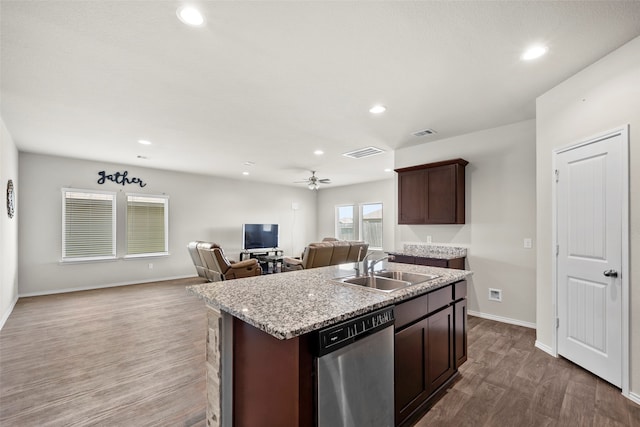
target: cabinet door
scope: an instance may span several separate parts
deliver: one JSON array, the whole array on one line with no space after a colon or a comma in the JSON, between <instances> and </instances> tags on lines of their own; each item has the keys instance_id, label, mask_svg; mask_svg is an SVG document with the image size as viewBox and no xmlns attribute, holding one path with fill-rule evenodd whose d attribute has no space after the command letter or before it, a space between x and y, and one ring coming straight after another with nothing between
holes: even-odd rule
<instances>
[{"instance_id":1,"label":"cabinet door","mask_svg":"<svg viewBox=\"0 0 640 427\"><path fill-rule=\"evenodd\" d=\"M426 206L426 223L444 224L449 223L456 223L456 165L447 165L426 170L427 191Z\"/></svg>"},{"instance_id":2,"label":"cabinet door","mask_svg":"<svg viewBox=\"0 0 640 427\"><path fill-rule=\"evenodd\" d=\"M467 299L457 301L454 306L455 324L455 347L456 369L467 360Z\"/></svg>"},{"instance_id":3,"label":"cabinet door","mask_svg":"<svg viewBox=\"0 0 640 427\"><path fill-rule=\"evenodd\" d=\"M410 415L428 396L427 371L426 373L427 361L426 344L428 340L427 318L395 334L395 402L396 426Z\"/></svg>"},{"instance_id":4,"label":"cabinet door","mask_svg":"<svg viewBox=\"0 0 640 427\"><path fill-rule=\"evenodd\" d=\"M425 222L426 214L426 197L427 191L425 173L424 169L416 171L404 172L398 175L398 187L399 191L398 198L398 224L420 224Z\"/></svg>"},{"instance_id":5,"label":"cabinet door","mask_svg":"<svg viewBox=\"0 0 640 427\"><path fill-rule=\"evenodd\" d=\"M454 358L454 325L453 306L449 307L432 315L427 318L428 325L427 342L427 372L428 390L430 394L447 381L455 373Z\"/></svg>"}]
</instances>

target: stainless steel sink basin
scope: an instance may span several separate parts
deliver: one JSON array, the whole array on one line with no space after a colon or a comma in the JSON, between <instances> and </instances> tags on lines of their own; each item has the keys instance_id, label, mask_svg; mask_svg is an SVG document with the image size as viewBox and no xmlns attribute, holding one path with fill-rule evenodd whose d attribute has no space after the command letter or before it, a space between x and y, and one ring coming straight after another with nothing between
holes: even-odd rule
<instances>
[{"instance_id":1,"label":"stainless steel sink basin","mask_svg":"<svg viewBox=\"0 0 640 427\"><path fill-rule=\"evenodd\" d=\"M432 280L438 277L438 275L383 270L376 272L371 276L354 276L334 279L341 282L365 287L384 292L390 292L410 286Z\"/></svg>"},{"instance_id":2,"label":"stainless steel sink basin","mask_svg":"<svg viewBox=\"0 0 640 427\"><path fill-rule=\"evenodd\" d=\"M391 279L383 277L371 276L359 276L360 277L337 278L342 282L366 287L385 292L389 292L412 285L411 283L406 281Z\"/></svg>"},{"instance_id":3,"label":"stainless steel sink basin","mask_svg":"<svg viewBox=\"0 0 640 427\"><path fill-rule=\"evenodd\" d=\"M439 277L438 275L417 273L398 271L383 270L381 271L374 272L374 276L396 280L400 280L414 284L422 283Z\"/></svg>"}]
</instances>

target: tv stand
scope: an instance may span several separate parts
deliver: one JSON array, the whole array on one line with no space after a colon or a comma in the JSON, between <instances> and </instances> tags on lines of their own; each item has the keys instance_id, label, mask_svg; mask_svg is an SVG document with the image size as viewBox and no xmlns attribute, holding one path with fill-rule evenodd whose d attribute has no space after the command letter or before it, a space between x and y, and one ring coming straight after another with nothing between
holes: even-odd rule
<instances>
[{"instance_id":1,"label":"tv stand","mask_svg":"<svg viewBox=\"0 0 640 427\"><path fill-rule=\"evenodd\" d=\"M261 266L264 275L282 271L283 256L284 250L277 248L266 248L264 249L258 249L244 250L240 252L240 260L250 259L254 258L257 259Z\"/></svg>"}]
</instances>

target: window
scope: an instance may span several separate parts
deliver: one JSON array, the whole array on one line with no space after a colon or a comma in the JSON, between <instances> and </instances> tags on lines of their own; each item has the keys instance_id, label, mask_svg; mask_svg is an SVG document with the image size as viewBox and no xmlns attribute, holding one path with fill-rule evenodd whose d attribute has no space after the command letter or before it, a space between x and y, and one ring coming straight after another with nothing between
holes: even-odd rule
<instances>
[{"instance_id":1,"label":"window","mask_svg":"<svg viewBox=\"0 0 640 427\"><path fill-rule=\"evenodd\" d=\"M354 217L354 205L349 205L347 206L336 206L336 220L335 227L336 225L335 235L337 239L344 240L355 240Z\"/></svg>"},{"instance_id":2,"label":"window","mask_svg":"<svg viewBox=\"0 0 640 427\"><path fill-rule=\"evenodd\" d=\"M127 194L127 257L135 256L168 255L168 197L164 196L147 196L131 194Z\"/></svg>"},{"instance_id":3,"label":"window","mask_svg":"<svg viewBox=\"0 0 640 427\"><path fill-rule=\"evenodd\" d=\"M116 193L70 189L62 189L62 261L112 259L116 257L116 212L115 199Z\"/></svg>"},{"instance_id":4,"label":"window","mask_svg":"<svg viewBox=\"0 0 640 427\"><path fill-rule=\"evenodd\" d=\"M383 245L382 220L383 212L383 207L381 203L373 203L371 204L362 204L360 211L361 224L360 231L360 239L369 243L369 247L373 249L382 249Z\"/></svg>"}]
</instances>

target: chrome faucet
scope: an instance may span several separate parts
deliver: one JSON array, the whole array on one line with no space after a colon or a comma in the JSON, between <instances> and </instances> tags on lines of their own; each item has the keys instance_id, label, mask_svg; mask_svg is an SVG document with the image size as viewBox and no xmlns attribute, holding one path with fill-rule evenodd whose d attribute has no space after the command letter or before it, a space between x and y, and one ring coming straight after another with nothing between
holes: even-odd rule
<instances>
[{"instance_id":1,"label":"chrome faucet","mask_svg":"<svg viewBox=\"0 0 640 427\"><path fill-rule=\"evenodd\" d=\"M364 274L367 275L373 275L374 268L376 264L385 260L389 259L393 260L394 257L392 255L388 255L383 257L376 260L370 261L368 262L368 266L364 267ZM363 263L365 262L363 258Z\"/></svg>"},{"instance_id":2,"label":"chrome faucet","mask_svg":"<svg viewBox=\"0 0 640 427\"><path fill-rule=\"evenodd\" d=\"M366 259L373 253L367 253L362 259L362 270L366 276L367 268L367 263ZM354 268L356 273L356 276L360 276L361 273L359 261L354 262L355 266ZM359 248L358 256L358 260L360 260L361 253L363 248Z\"/></svg>"}]
</instances>

